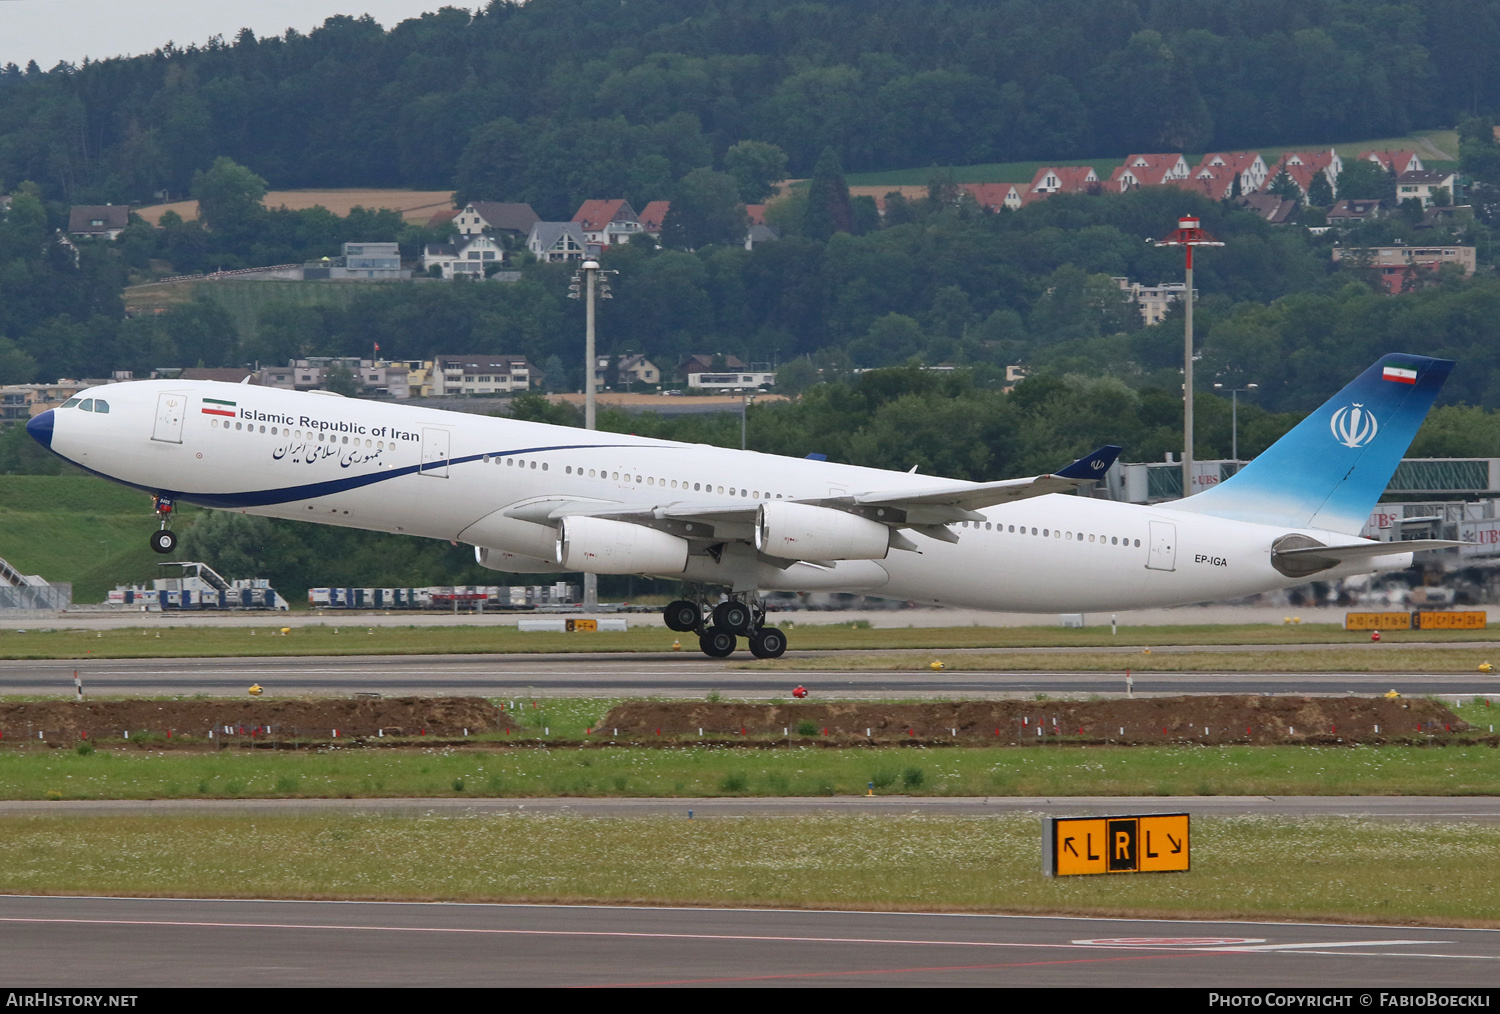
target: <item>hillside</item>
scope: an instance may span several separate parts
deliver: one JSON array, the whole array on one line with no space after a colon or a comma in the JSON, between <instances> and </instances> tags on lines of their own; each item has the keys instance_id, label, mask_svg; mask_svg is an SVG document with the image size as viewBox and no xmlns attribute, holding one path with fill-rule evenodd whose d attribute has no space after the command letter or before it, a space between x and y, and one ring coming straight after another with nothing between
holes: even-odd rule
<instances>
[{"instance_id":1,"label":"hillside","mask_svg":"<svg viewBox=\"0 0 1500 1014\"><path fill-rule=\"evenodd\" d=\"M75 603L102 602L108 590L121 583L147 581L156 576L162 558L150 550L146 537L156 525L148 495L90 476L51 476L9 475L0 486L0 555L24 574L38 574L50 581L72 581ZM190 526L194 508L187 508L188 513L173 526L181 532Z\"/></svg>"}]
</instances>

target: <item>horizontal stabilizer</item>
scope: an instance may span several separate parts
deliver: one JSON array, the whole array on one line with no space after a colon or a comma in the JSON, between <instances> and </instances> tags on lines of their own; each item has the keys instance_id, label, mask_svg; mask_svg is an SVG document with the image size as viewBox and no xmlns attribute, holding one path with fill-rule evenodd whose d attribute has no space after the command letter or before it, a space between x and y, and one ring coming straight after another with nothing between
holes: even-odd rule
<instances>
[{"instance_id":1,"label":"horizontal stabilizer","mask_svg":"<svg viewBox=\"0 0 1500 1014\"><path fill-rule=\"evenodd\" d=\"M1452 548L1473 544L1460 541L1436 539L1422 539L1393 542L1371 542L1340 546L1315 546L1273 550L1273 556L1279 558L1293 558L1304 557L1325 558L1343 561L1432 550Z\"/></svg>"}]
</instances>

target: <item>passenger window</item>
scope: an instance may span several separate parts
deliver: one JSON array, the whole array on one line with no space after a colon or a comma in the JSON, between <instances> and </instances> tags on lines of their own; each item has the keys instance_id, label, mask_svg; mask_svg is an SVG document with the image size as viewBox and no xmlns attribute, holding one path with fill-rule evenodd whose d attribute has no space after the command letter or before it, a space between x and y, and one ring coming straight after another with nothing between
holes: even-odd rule
<instances>
[{"instance_id":1,"label":"passenger window","mask_svg":"<svg viewBox=\"0 0 1500 1014\"><path fill-rule=\"evenodd\" d=\"M596 477L596 469L590 469L588 473L589 477Z\"/></svg>"},{"instance_id":2,"label":"passenger window","mask_svg":"<svg viewBox=\"0 0 1500 1014\"><path fill-rule=\"evenodd\" d=\"M1034 536L1037 535L1037 529L1033 526L1030 530L1030 534Z\"/></svg>"},{"instance_id":3,"label":"passenger window","mask_svg":"<svg viewBox=\"0 0 1500 1014\"><path fill-rule=\"evenodd\" d=\"M529 465L532 470L536 470L538 466L538 462L534 460Z\"/></svg>"},{"instance_id":4,"label":"passenger window","mask_svg":"<svg viewBox=\"0 0 1500 1014\"><path fill-rule=\"evenodd\" d=\"M1044 528L1041 533L1043 537L1047 537L1049 534L1049 529Z\"/></svg>"},{"instance_id":5,"label":"passenger window","mask_svg":"<svg viewBox=\"0 0 1500 1014\"><path fill-rule=\"evenodd\" d=\"M95 399L94 411L97 413L109 413L110 409L109 408L108 402L101 399Z\"/></svg>"},{"instance_id":6,"label":"passenger window","mask_svg":"<svg viewBox=\"0 0 1500 1014\"><path fill-rule=\"evenodd\" d=\"M78 406L81 411L89 412L93 412L93 399L85 399Z\"/></svg>"},{"instance_id":7,"label":"passenger window","mask_svg":"<svg viewBox=\"0 0 1500 1014\"><path fill-rule=\"evenodd\" d=\"M697 491L701 489L701 484L695 482L693 486L693 490Z\"/></svg>"},{"instance_id":8,"label":"passenger window","mask_svg":"<svg viewBox=\"0 0 1500 1014\"><path fill-rule=\"evenodd\" d=\"M1139 539L1135 539L1137 540L1134 540L1134 546L1135 548L1139 548L1141 544Z\"/></svg>"},{"instance_id":9,"label":"passenger window","mask_svg":"<svg viewBox=\"0 0 1500 1014\"><path fill-rule=\"evenodd\" d=\"M1118 543L1118 537L1111 537L1110 541L1113 546Z\"/></svg>"},{"instance_id":10,"label":"passenger window","mask_svg":"<svg viewBox=\"0 0 1500 1014\"><path fill-rule=\"evenodd\" d=\"M1014 525L1010 525L1008 529L1009 533L1013 533L1017 530L1016 529Z\"/></svg>"}]
</instances>

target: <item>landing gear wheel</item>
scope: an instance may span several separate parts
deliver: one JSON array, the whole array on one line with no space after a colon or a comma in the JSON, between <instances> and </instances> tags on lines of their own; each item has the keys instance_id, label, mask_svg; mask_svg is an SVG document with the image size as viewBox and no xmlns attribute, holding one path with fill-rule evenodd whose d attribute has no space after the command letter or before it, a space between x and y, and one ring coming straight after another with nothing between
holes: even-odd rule
<instances>
[{"instance_id":1,"label":"landing gear wheel","mask_svg":"<svg viewBox=\"0 0 1500 1014\"><path fill-rule=\"evenodd\" d=\"M754 622L754 614L747 604L732 599L716 606L713 612L715 626L725 629L739 635L749 636Z\"/></svg>"},{"instance_id":2,"label":"landing gear wheel","mask_svg":"<svg viewBox=\"0 0 1500 1014\"><path fill-rule=\"evenodd\" d=\"M697 630L700 626L702 621L701 610L697 604L688 600L677 600L670 603L664 610L664 621L669 630L676 632L689 632Z\"/></svg>"},{"instance_id":3,"label":"landing gear wheel","mask_svg":"<svg viewBox=\"0 0 1500 1014\"><path fill-rule=\"evenodd\" d=\"M151 533L150 540L151 549L160 554L170 553L175 549L177 542L177 536L172 531L164 529Z\"/></svg>"},{"instance_id":4,"label":"landing gear wheel","mask_svg":"<svg viewBox=\"0 0 1500 1014\"><path fill-rule=\"evenodd\" d=\"M735 634L714 625L699 636L700 648L707 656L714 658L724 658L730 656L737 648L737 638Z\"/></svg>"},{"instance_id":5,"label":"landing gear wheel","mask_svg":"<svg viewBox=\"0 0 1500 1014\"><path fill-rule=\"evenodd\" d=\"M755 657L763 659L772 659L780 657L786 651L787 641L785 636L778 628L762 628L749 638L749 649Z\"/></svg>"}]
</instances>

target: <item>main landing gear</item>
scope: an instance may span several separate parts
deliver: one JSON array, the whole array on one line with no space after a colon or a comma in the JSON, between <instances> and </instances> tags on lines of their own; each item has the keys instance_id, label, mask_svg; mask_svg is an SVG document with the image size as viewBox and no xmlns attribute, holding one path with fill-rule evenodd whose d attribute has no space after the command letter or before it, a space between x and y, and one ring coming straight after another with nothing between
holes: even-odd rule
<instances>
[{"instance_id":1,"label":"main landing gear","mask_svg":"<svg viewBox=\"0 0 1500 1014\"><path fill-rule=\"evenodd\" d=\"M729 599L714 605L705 623L706 604L701 595L692 600L683 599L672 602L664 609L664 620L668 628L676 632L697 633L700 649L709 657L720 658L728 657L737 649L739 637L744 636L754 657L767 659L780 657L787 648L786 637L778 628L764 626L765 611L757 596L752 593L746 597Z\"/></svg>"},{"instance_id":2,"label":"main landing gear","mask_svg":"<svg viewBox=\"0 0 1500 1014\"><path fill-rule=\"evenodd\" d=\"M177 546L177 536L168 527L170 516L174 508L174 502L168 497L155 496L152 501L156 513L160 519L160 529L150 535L150 544L152 549L159 554L171 553Z\"/></svg>"}]
</instances>

